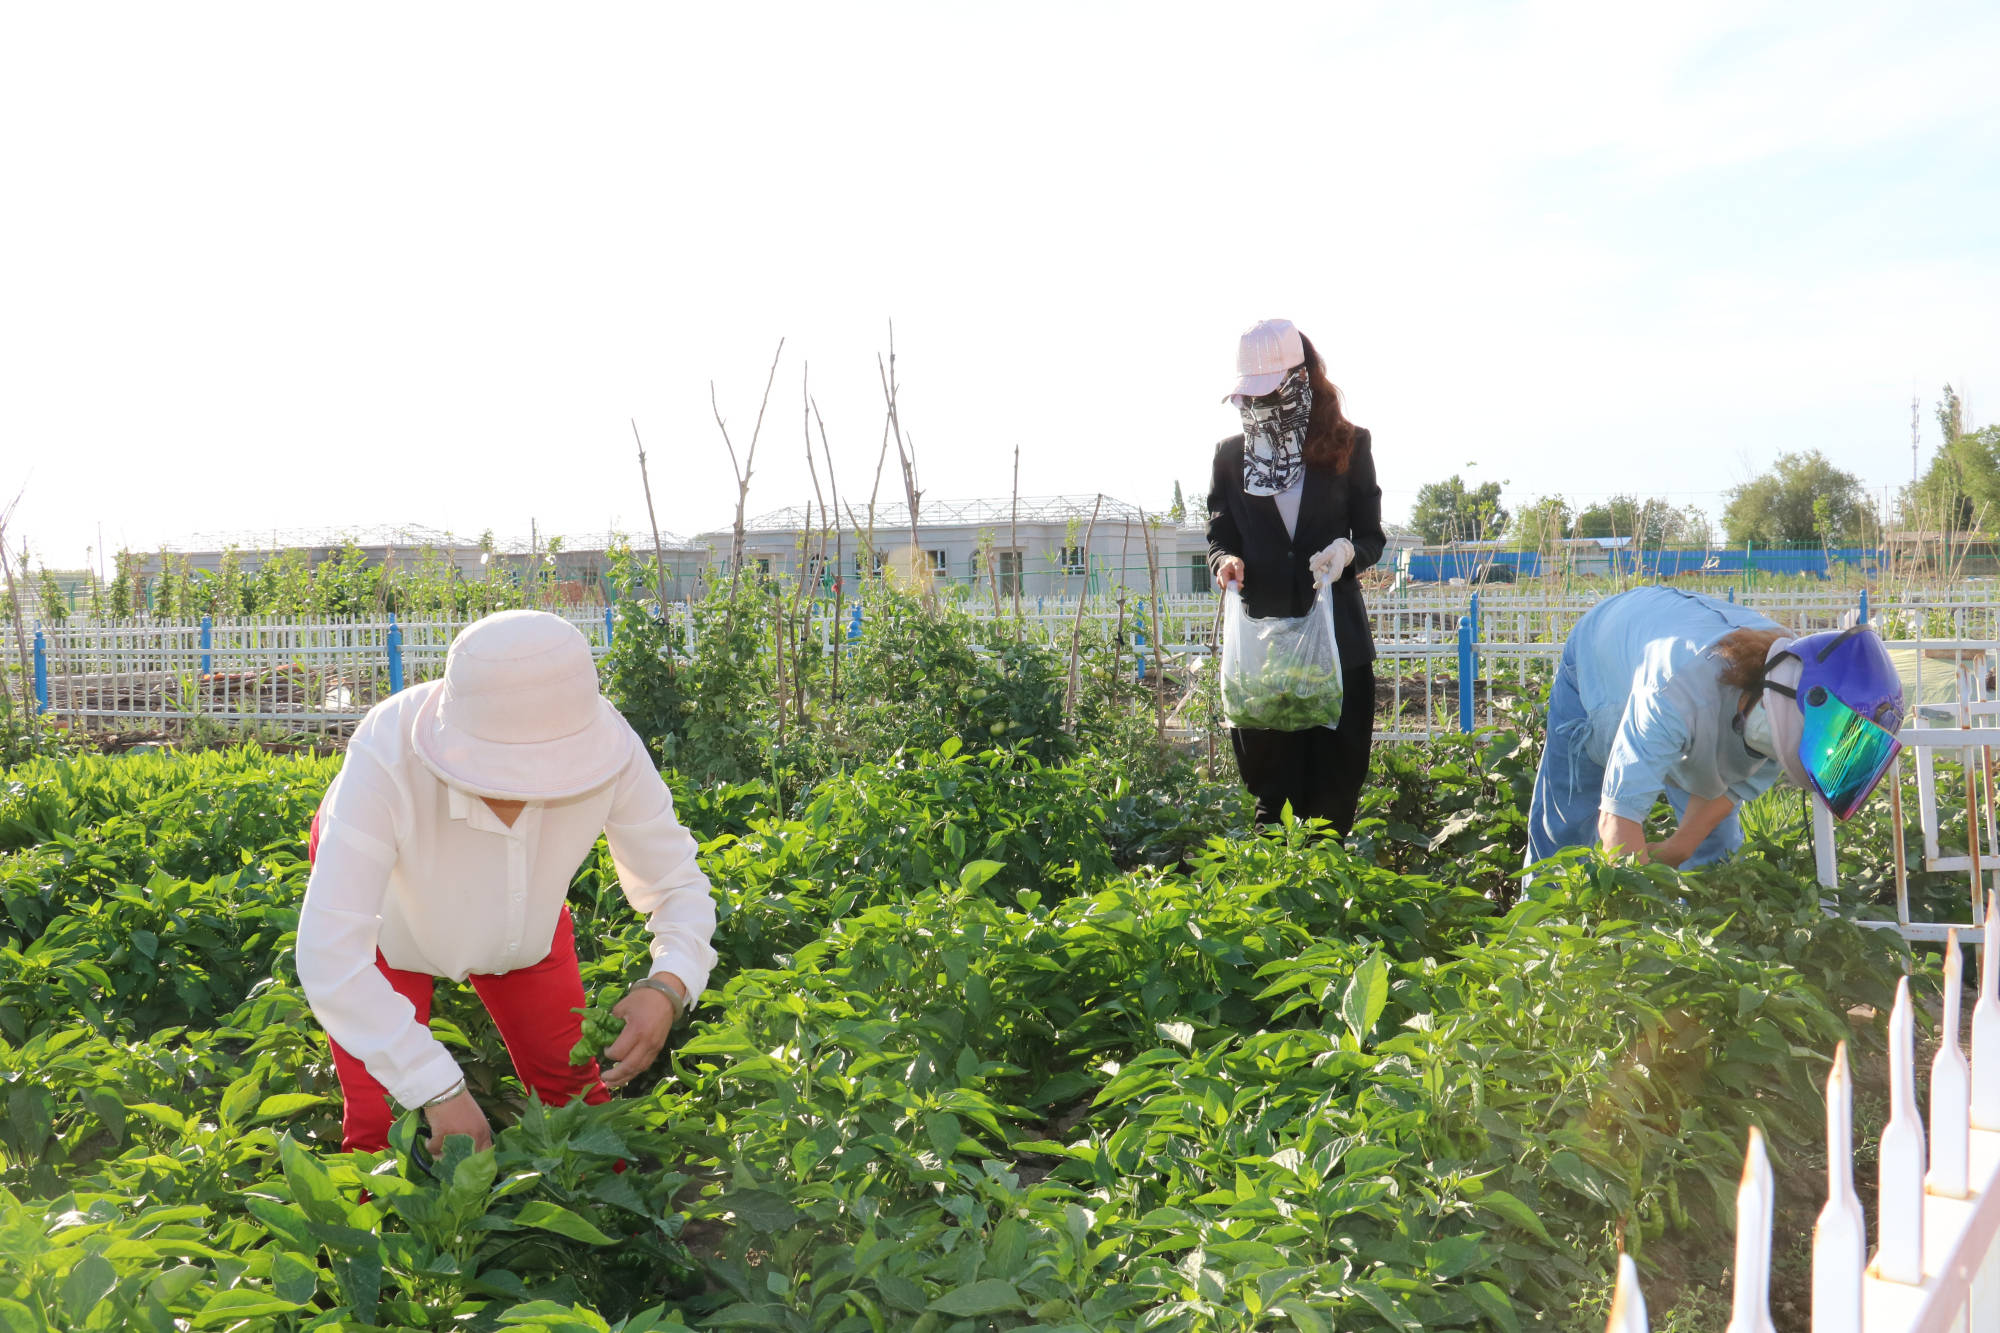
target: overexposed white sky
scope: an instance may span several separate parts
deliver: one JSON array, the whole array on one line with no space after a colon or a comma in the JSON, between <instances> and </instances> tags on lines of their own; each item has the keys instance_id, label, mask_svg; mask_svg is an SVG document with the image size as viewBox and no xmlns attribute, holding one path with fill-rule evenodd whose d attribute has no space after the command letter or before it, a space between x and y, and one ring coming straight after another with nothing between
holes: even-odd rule
<instances>
[{"instance_id":1,"label":"overexposed white sky","mask_svg":"<svg viewBox=\"0 0 2000 1333\"><path fill-rule=\"evenodd\" d=\"M17 523L40 562L80 566L96 541L139 549L201 533L420 524L467 533L645 531L628 416L645 432L662 526L685 535L728 525L735 486L708 406L711 378L740 449L747 442L773 347L786 338L749 502L753 514L806 500L799 378L807 361L846 496L866 494L883 428L875 359L895 319L905 420L931 497L1005 495L1017 443L1025 495L1099 491L1164 508L1175 481L1205 481L1240 328L1270 314L1293 318L1325 352L1355 420L1372 428L1389 516L1405 516L1419 484L1453 474L1504 481L1507 502L1632 491L1720 509L1721 492L1789 449L1818 448L1880 490L1910 476L1910 398L1921 397L1924 456L1937 444L1930 406L1949 379L1984 424L2000 406L2000 6L1957 4L1341 4L9 6L0 15L0 504L26 483Z\"/></svg>"}]
</instances>

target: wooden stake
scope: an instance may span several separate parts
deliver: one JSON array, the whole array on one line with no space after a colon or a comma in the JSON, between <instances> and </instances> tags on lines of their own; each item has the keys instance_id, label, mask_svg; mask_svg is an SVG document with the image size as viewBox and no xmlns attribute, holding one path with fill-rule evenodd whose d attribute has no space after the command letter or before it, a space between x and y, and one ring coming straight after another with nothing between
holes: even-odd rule
<instances>
[{"instance_id":1,"label":"wooden stake","mask_svg":"<svg viewBox=\"0 0 2000 1333\"><path fill-rule=\"evenodd\" d=\"M1149 627L1154 643L1154 689L1156 720L1156 742L1163 751L1165 744L1165 722L1164 669L1165 649L1160 602L1157 557L1150 519L1142 508L1140 518L1149 570L1150 595L1149 608Z\"/></svg>"},{"instance_id":2,"label":"wooden stake","mask_svg":"<svg viewBox=\"0 0 2000 1333\"><path fill-rule=\"evenodd\" d=\"M656 573L658 604L663 623L668 615L668 605L665 562L662 543L650 487L649 471L642 440L636 426L636 418L629 418L638 450L638 456L656 556ZM669 681L674 678L674 654L670 642L664 660Z\"/></svg>"},{"instance_id":3,"label":"wooden stake","mask_svg":"<svg viewBox=\"0 0 2000 1333\"><path fill-rule=\"evenodd\" d=\"M835 554L833 567L834 617L829 638L833 645L829 699L837 703L840 660L844 638L842 619L844 595L844 529L840 521L841 506L837 489L837 480L821 417L815 401L809 398L828 469L828 484L834 507Z\"/></svg>"},{"instance_id":4,"label":"wooden stake","mask_svg":"<svg viewBox=\"0 0 2000 1333\"><path fill-rule=\"evenodd\" d=\"M725 441L738 485L738 494L732 543L731 612L733 616L735 596L745 548L745 510L757 444L770 392L785 340L781 337L771 365L753 434L744 459L740 466L724 421L720 414L713 379L710 384L712 412Z\"/></svg>"},{"instance_id":5,"label":"wooden stake","mask_svg":"<svg viewBox=\"0 0 2000 1333\"><path fill-rule=\"evenodd\" d=\"M1013 593L1016 643L1021 643L1023 634L1022 615L1022 588L1024 569L1018 538L1019 471L1020 450L1018 442L1014 449L1012 503L1010 518L1010 545L1016 561L1016 567Z\"/></svg>"},{"instance_id":6,"label":"wooden stake","mask_svg":"<svg viewBox=\"0 0 2000 1333\"><path fill-rule=\"evenodd\" d=\"M8 526L26 490L24 486L0 513L0 579L4 579L7 585L21 675L21 691L23 715L31 719L35 717L34 679L29 637L21 605L18 582L15 578L6 548Z\"/></svg>"},{"instance_id":7,"label":"wooden stake","mask_svg":"<svg viewBox=\"0 0 2000 1333\"><path fill-rule=\"evenodd\" d=\"M1085 576L1084 592L1079 596L1073 625L1069 659L1065 705L1066 726L1073 732L1075 728L1075 713L1080 691L1080 681L1078 675L1078 660L1084 611L1087 604L1089 551L1096 521L1101 508L1102 494L1096 496L1084 544Z\"/></svg>"},{"instance_id":8,"label":"wooden stake","mask_svg":"<svg viewBox=\"0 0 2000 1333\"><path fill-rule=\"evenodd\" d=\"M914 439L906 439L901 429L898 405L899 386L896 376L893 319L889 323L889 350L886 367L878 353L878 373L881 378L887 408L889 425L894 434L904 481L910 532L910 544L913 551L919 549L919 503L922 492L918 489Z\"/></svg>"}]
</instances>

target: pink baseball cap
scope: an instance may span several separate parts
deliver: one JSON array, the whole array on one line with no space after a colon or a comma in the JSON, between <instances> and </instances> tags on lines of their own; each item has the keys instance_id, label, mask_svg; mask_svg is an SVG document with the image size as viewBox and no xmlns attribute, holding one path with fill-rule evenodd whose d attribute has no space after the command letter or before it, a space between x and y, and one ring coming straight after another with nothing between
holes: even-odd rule
<instances>
[{"instance_id":1,"label":"pink baseball cap","mask_svg":"<svg viewBox=\"0 0 2000 1333\"><path fill-rule=\"evenodd\" d=\"M1286 372L1306 361L1301 334L1289 320L1269 319L1255 324L1241 335L1237 356L1237 382L1223 400L1239 397L1260 397L1277 390Z\"/></svg>"}]
</instances>

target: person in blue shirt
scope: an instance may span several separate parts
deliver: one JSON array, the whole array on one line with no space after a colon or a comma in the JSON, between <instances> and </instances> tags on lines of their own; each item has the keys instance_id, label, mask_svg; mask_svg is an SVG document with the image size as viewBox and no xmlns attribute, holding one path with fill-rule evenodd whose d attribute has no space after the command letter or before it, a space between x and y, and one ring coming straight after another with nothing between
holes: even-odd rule
<instances>
[{"instance_id":1,"label":"person in blue shirt","mask_svg":"<svg viewBox=\"0 0 2000 1333\"><path fill-rule=\"evenodd\" d=\"M1605 598L1579 621L1566 643L1549 699L1546 741L1529 810L1529 865L1567 847L1599 845L1609 852L1691 869L1725 859L1744 841L1736 809L1784 777L1815 794L1842 820L1858 809L1894 760L1903 709L1902 684L1880 640L1865 626L1801 637L1746 607L1700 594L1654 585ZM1661 842L1647 844L1643 824L1663 794L1677 815L1677 829Z\"/></svg>"}]
</instances>

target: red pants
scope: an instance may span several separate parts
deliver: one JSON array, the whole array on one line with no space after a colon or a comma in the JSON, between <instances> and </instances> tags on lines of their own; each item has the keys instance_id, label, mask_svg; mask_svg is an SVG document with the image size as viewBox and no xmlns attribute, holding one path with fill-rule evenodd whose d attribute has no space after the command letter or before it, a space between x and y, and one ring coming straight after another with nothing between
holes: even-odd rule
<instances>
[{"instance_id":1,"label":"red pants","mask_svg":"<svg viewBox=\"0 0 2000 1333\"><path fill-rule=\"evenodd\" d=\"M547 957L531 966L502 974L475 974L468 978L497 1025L522 1083L544 1104L564 1105L581 1092L592 1105L609 1100L611 1095L600 1081L597 1061L572 1067L568 1054L581 1036L581 1016L571 1011L585 1005L570 913L564 907ZM387 1092L357 1057L330 1041L343 1099L343 1151L379 1151L384 1149L395 1116ZM419 1023L429 1022L435 978L429 974L390 967L378 950L376 964L395 990L413 1003ZM318 818L315 814L309 836L309 859L317 852Z\"/></svg>"}]
</instances>

